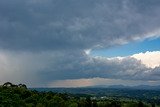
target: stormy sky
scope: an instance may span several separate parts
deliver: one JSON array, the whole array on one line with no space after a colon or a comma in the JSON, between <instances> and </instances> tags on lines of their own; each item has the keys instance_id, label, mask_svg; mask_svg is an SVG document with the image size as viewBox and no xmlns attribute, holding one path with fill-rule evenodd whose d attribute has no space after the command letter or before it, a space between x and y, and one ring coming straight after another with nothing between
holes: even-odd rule
<instances>
[{"instance_id":1,"label":"stormy sky","mask_svg":"<svg viewBox=\"0 0 160 107\"><path fill-rule=\"evenodd\" d=\"M76 87L98 85L118 85L116 84L129 85L145 84L150 85L160 85L160 20L160 0L1 0L0 3L0 82L1 84L7 81L15 83L23 83L30 87Z\"/></svg>"}]
</instances>

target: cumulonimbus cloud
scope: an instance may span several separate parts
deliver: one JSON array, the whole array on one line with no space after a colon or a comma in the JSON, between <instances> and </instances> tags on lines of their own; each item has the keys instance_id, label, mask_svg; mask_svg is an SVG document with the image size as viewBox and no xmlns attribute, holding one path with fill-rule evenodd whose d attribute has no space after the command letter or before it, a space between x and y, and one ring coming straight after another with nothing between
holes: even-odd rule
<instances>
[{"instance_id":1,"label":"cumulonimbus cloud","mask_svg":"<svg viewBox=\"0 0 160 107\"><path fill-rule=\"evenodd\" d=\"M0 70L0 81L8 81L33 83L31 85L38 86L45 84L51 81L58 80L101 77L104 78L127 79L159 80L159 67L154 68L150 68L146 66L145 60L141 60L145 55L140 58L137 57L141 55L133 55L136 57L126 57L121 59L117 58L112 58L112 59L100 57L92 57L84 51L99 48L106 48L127 43L132 41L155 37L159 37L160 31L160 25L159 21L160 17L159 10L160 12L160 1L158 0L106 0L41 0L0 0Z\"/></svg>"},{"instance_id":2,"label":"cumulonimbus cloud","mask_svg":"<svg viewBox=\"0 0 160 107\"><path fill-rule=\"evenodd\" d=\"M14 52L7 52L2 51L1 53L0 51L0 63L1 73L0 78L1 76L1 81L5 81L24 82L29 85L32 86L42 86L45 84L47 84L57 80L75 79L88 78L103 78L114 79L131 80L152 81L158 81L159 79L159 67L151 68L148 67L139 60L136 59L132 57L115 58L97 57L92 57L84 53L74 53L74 55L70 53L62 52L52 52L32 53L24 52L20 53ZM157 56L153 56L151 57L155 57Z\"/></svg>"},{"instance_id":3,"label":"cumulonimbus cloud","mask_svg":"<svg viewBox=\"0 0 160 107\"><path fill-rule=\"evenodd\" d=\"M144 53L139 53L132 56L132 57L137 59L138 60L142 60L140 61L148 67L154 68L160 66L160 59L159 61L160 57L160 51L157 51L151 52L148 51Z\"/></svg>"},{"instance_id":4,"label":"cumulonimbus cloud","mask_svg":"<svg viewBox=\"0 0 160 107\"><path fill-rule=\"evenodd\" d=\"M160 0L149 1L151 0L141 0L143 1L135 0L122 0L124 1L116 0L80 0L70 0L66 1L62 0L44 0L46 1L38 0L17 0L11 1L1 0L0 3L0 48L4 49L30 51L45 50L74 49L78 49L103 48L126 43L133 40L139 40L150 37L159 35L160 24L159 21L160 17L159 13L160 7Z\"/></svg>"}]
</instances>

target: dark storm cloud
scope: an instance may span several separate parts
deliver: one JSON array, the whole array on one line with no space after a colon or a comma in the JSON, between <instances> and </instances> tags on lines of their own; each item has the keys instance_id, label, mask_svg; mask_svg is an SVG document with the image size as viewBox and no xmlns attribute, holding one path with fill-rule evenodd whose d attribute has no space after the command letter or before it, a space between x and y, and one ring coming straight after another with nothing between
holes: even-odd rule
<instances>
[{"instance_id":1,"label":"dark storm cloud","mask_svg":"<svg viewBox=\"0 0 160 107\"><path fill-rule=\"evenodd\" d=\"M56 80L76 79L87 78L93 78L97 77L102 78L116 79L129 80L140 80L144 81L159 80L159 67L153 68L149 68L144 65L139 61L135 59L130 57L126 57L122 59L116 58L109 59L104 57L91 57L87 55L84 53L78 53L66 52L64 53L56 51L58 52L52 52L32 53L26 52L19 53L15 52L0 52L0 64L1 76L0 74L1 81L7 81L22 82L27 84L31 86L44 86L44 85Z\"/></svg>"},{"instance_id":2,"label":"dark storm cloud","mask_svg":"<svg viewBox=\"0 0 160 107\"><path fill-rule=\"evenodd\" d=\"M140 38L146 38L147 34L158 31L160 26L159 20L160 16L159 14L160 6L160 0L149 1L151 0L102 0L57 0L44 0L46 1L38 0L1 0L0 3L0 47L4 49L21 50L43 50L76 49L85 49L97 47L107 47L119 44L122 44L135 39Z\"/></svg>"},{"instance_id":3,"label":"dark storm cloud","mask_svg":"<svg viewBox=\"0 0 160 107\"><path fill-rule=\"evenodd\" d=\"M54 80L59 80L98 77L120 79L132 79L134 80L138 79L145 80L159 80L159 67L152 69L153 68L148 68L139 61L131 57L127 57L121 60L117 58L111 59L97 57L95 58L85 54L85 50L87 49L106 48L122 44L136 40L142 40L146 38L157 36L160 32L160 13L159 15L160 7L160 0L88 0L0 0L0 69L1 73L0 77L1 81L27 82L32 84L29 86L42 86Z\"/></svg>"}]
</instances>

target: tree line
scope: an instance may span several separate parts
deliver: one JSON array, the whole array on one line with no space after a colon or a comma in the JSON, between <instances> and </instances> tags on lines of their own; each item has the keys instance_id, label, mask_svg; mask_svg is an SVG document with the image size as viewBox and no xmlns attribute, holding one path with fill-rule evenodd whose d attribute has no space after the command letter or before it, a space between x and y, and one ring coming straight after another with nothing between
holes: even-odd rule
<instances>
[{"instance_id":1,"label":"tree line","mask_svg":"<svg viewBox=\"0 0 160 107\"><path fill-rule=\"evenodd\" d=\"M129 100L124 101L111 99L105 100L100 100L90 99L92 98L86 95L85 97L83 97L77 96L73 94L66 93L62 93L48 92L38 92L40 91L32 90L28 89L26 85L24 84L20 84L16 85L9 82L7 82L0 86L0 107L154 107L157 105L153 104L148 104L144 102L140 101L127 101Z\"/></svg>"}]
</instances>

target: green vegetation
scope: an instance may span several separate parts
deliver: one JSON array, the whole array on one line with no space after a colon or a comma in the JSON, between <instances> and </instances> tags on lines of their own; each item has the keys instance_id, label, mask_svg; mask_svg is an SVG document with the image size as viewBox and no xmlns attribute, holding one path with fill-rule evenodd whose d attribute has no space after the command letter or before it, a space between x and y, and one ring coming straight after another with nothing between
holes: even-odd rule
<instances>
[{"instance_id":1,"label":"green vegetation","mask_svg":"<svg viewBox=\"0 0 160 107\"><path fill-rule=\"evenodd\" d=\"M41 92L27 89L26 85L23 84L15 85L9 82L8 82L1 86L0 87L0 107L160 107L157 103L152 102L152 103L147 102L138 100L135 99L135 100L127 98L122 98L108 97L98 98L91 95L81 95L65 93L56 93L49 91L51 92Z\"/></svg>"}]
</instances>

